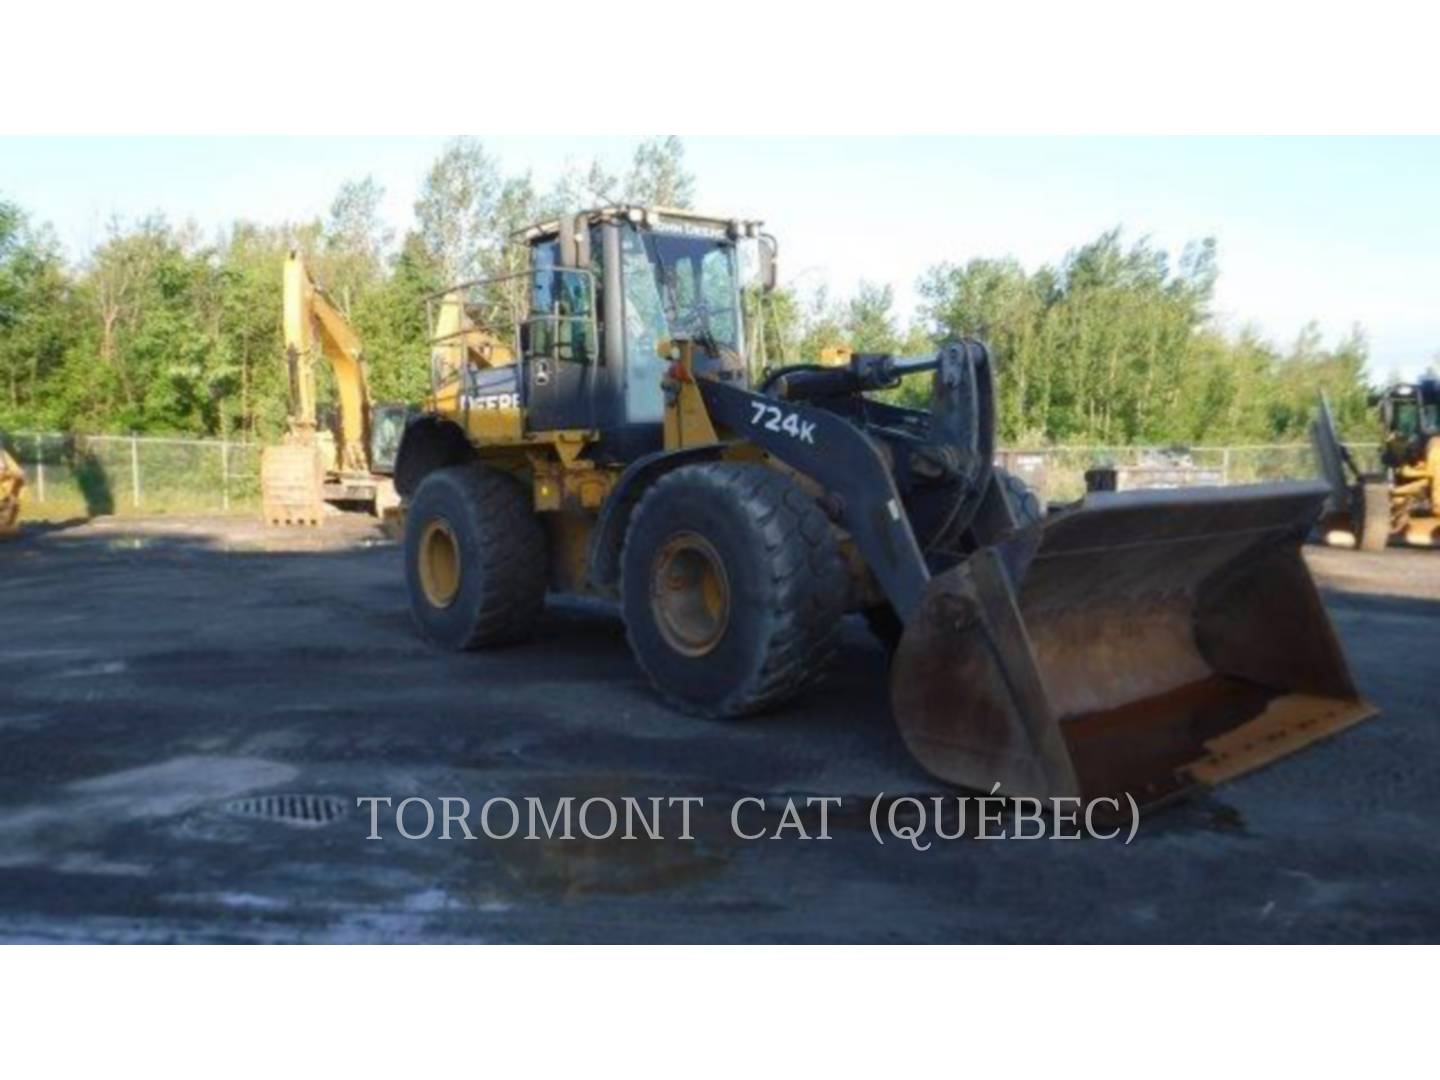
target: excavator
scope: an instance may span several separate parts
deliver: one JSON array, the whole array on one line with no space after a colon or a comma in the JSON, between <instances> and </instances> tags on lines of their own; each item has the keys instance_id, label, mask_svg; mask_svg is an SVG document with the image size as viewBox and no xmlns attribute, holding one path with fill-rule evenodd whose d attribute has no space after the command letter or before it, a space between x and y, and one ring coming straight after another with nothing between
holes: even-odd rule
<instances>
[{"instance_id":1,"label":"excavator","mask_svg":"<svg viewBox=\"0 0 1440 1080\"><path fill-rule=\"evenodd\" d=\"M922 769L957 787L1044 799L1129 797L1148 806L1247 772L1375 715L1355 689L1346 660L1299 550L1328 495L1319 482L1099 493L1045 516L995 465L995 364L981 340L952 339L927 356L857 353L754 371L745 351L742 267L754 267L760 294L774 288L778 245L759 222L648 206L610 206L542 222L525 231L527 309L509 334L483 322L497 279L462 283L431 299L432 393L404 431L393 476L405 510L404 563L411 613L423 637L455 651L500 646L535 635L547 594L577 593L617 601L633 657L658 694L679 712L719 720L773 711L824 678L846 612L864 613L890 644L890 705L904 741ZM915 377L931 381L929 409L899 407L874 395Z\"/></svg>"},{"instance_id":2,"label":"excavator","mask_svg":"<svg viewBox=\"0 0 1440 1080\"><path fill-rule=\"evenodd\" d=\"M374 404L370 399L361 340L347 320L312 279L299 251L290 251L283 270L284 330L291 408L285 441L261 451L261 514L269 524L321 524L329 505L363 507L379 518L396 511L399 504L390 475L409 408L401 404ZM315 366L322 354L333 374L336 397L336 422L322 425L317 409Z\"/></svg>"},{"instance_id":3,"label":"excavator","mask_svg":"<svg viewBox=\"0 0 1440 1080\"><path fill-rule=\"evenodd\" d=\"M1381 472L1364 472L1339 437L1329 403L1322 391L1317 416L1311 427L1311 436L1322 475L1332 490L1321 529L1325 540L1335 546L1357 546L1371 552L1384 551L1392 539L1409 546L1440 547L1440 380L1428 375L1414 383L1394 383L1380 395L1377 409L1384 435L1380 448Z\"/></svg>"}]
</instances>

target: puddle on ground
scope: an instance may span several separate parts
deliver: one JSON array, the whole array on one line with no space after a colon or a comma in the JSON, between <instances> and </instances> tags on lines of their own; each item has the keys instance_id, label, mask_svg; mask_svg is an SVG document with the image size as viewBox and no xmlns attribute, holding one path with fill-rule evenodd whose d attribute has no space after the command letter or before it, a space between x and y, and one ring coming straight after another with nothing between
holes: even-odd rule
<instances>
[{"instance_id":1,"label":"puddle on ground","mask_svg":"<svg viewBox=\"0 0 1440 1080\"><path fill-rule=\"evenodd\" d=\"M595 841L587 838L495 841L491 846L512 886L525 894L549 899L572 900L594 895L637 895L680 887L715 876L729 863L732 853L700 842L696 841L606 838Z\"/></svg>"},{"instance_id":2,"label":"puddle on ground","mask_svg":"<svg viewBox=\"0 0 1440 1080\"><path fill-rule=\"evenodd\" d=\"M522 812L521 826L513 838L501 840L484 837L478 829L479 808L485 799L472 800L472 820L480 842L464 845L481 857L475 861L476 887L467 891L473 899L494 899L497 891L553 901L605 896L631 896L680 888L715 877L726 869L741 845L730 829L729 814L732 794L676 787L674 780L659 781L652 778L596 777L544 783L509 796ZM625 839L625 798L635 799L648 813L650 796L666 799L683 795L703 796L705 804L692 806L689 817L689 840L679 838L684 830L679 803L669 808L662 800L657 840L649 837L635 817L632 839ZM546 815L553 815L560 797L573 796L571 839L562 839L558 826L552 839L540 825L537 839L525 839L528 826L526 795L540 799ZM618 826L612 835L601 838L585 837L579 825L580 806L592 797L608 799L618 810ZM609 814L597 806L589 832L599 835L607 831ZM509 825L509 812L501 807L491 821L492 831L505 832Z\"/></svg>"}]
</instances>

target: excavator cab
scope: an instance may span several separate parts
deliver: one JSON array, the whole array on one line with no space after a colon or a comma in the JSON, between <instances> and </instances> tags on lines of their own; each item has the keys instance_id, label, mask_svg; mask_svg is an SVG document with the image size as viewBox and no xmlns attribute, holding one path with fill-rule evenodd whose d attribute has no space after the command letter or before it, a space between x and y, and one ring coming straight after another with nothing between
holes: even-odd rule
<instances>
[{"instance_id":1,"label":"excavator cab","mask_svg":"<svg viewBox=\"0 0 1440 1080\"><path fill-rule=\"evenodd\" d=\"M1385 442L1382 452L1383 463L1392 468L1416 463L1423 460L1429 439L1440 433L1440 381L1428 378L1412 384L1397 384L1387 389L1380 401L1380 413L1385 434Z\"/></svg>"},{"instance_id":2,"label":"excavator cab","mask_svg":"<svg viewBox=\"0 0 1440 1080\"><path fill-rule=\"evenodd\" d=\"M369 436L369 456L371 473L387 476L392 474L405 426L414 411L409 405L401 403L384 403L373 406L370 413Z\"/></svg>"}]
</instances>

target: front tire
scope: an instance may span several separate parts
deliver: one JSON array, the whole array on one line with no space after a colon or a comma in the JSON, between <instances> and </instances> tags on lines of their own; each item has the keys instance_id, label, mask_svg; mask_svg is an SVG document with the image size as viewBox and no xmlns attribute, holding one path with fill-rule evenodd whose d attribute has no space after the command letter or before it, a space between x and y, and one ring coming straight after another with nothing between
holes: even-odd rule
<instances>
[{"instance_id":1,"label":"front tire","mask_svg":"<svg viewBox=\"0 0 1440 1080\"><path fill-rule=\"evenodd\" d=\"M406 517L405 544L406 575L413 617L425 638L447 649L466 650L519 641L530 635L542 610L546 586L546 535L524 487L510 475L482 465L468 464L434 470L422 481Z\"/></svg>"},{"instance_id":2,"label":"front tire","mask_svg":"<svg viewBox=\"0 0 1440 1080\"><path fill-rule=\"evenodd\" d=\"M678 467L651 486L633 512L621 557L622 610L633 655L658 691L683 711L716 719L761 712L794 696L820 678L834 654L849 581L829 521L810 496L784 474L762 465L719 462Z\"/></svg>"}]
</instances>

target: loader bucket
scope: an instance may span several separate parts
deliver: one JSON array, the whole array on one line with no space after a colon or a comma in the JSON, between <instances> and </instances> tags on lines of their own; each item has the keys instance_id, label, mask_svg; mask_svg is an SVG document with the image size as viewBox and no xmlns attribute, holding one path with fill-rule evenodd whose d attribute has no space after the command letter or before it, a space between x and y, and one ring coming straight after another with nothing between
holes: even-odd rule
<instances>
[{"instance_id":1,"label":"loader bucket","mask_svg":"<svg viewBox=\"0 0 1440 1080\"><path fill-rule=\"evenodd\" d=\"M1097 494L933 577L895 652L891 693L896 720L909 749L928 772L962 787L1016 796L1097 798L1130 796L1143 805L1239 775L1376 714L1355 691L1346 662L1299 549L1330 491L1318 482Z\"/></svg>"}]
</instances>

